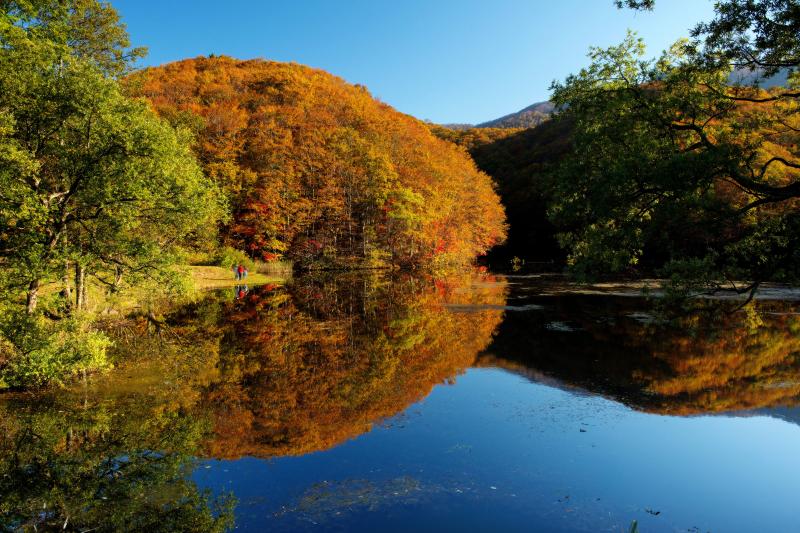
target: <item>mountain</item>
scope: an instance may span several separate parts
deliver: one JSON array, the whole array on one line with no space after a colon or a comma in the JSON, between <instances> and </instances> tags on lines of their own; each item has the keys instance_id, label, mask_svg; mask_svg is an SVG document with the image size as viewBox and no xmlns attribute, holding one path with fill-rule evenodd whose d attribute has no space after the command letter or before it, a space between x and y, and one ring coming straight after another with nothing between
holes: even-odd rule
<instances>
[{"instance_id":1,"label":"mountain","mask_svg":"<svg viewBox=\"0 0 800 533\"><path fill-rule=\"evenodd\" d=\"M763 73L759 71L755 71L747 69L737 69L729 75L729 82L733 85L751 85L757 82L758 86L763 89L769 89L775 87L788 86L789 69L783 69L771 76L767 77L763 77Z\"/></svg>"},{"instance_id":2,"label":"mountain","mask_svg":"<svg viewBox=\"0 0 800 533\"><path fill-rule=\"evenodd\" d=\"M476 125L467 123L451 123L434 125L457 131L473 130L477 128L488 129L513 129L528 128L537 126L548 119L553 113L555 105L548 101L533 104L517 112L506 115L499 118L484 122Z\"/></svg>"},{"instance_id":3,"label":"mountain","mask_svg":"<svg viewBox=\"0 0 800 533\"><path fill-rule=\"evenodd\" d=\"M476 127L474 124L464 123L453 123L443 124L439 125L430 123L433 126L440 126L451 130L462 131L472 129Z\"/></svg>"},{"instance_id":4,"label":"mountain","mask_svg":"<svg viewBox=\"0 0 800 533\"><path fill-rule=\"evenodd\" d=\"M546 120L553 114L555 107L551 101L543 101L531 105L517 112L475 125L462 123L442 124L444 127L455 130L467 130L473 128L528 128L537 126ZM750 85L757 81L759 86L764 89L780 86L787 86L789 70L784 69L772 76L763 79L761 73L748 70L739 69L731 73L729 80L731 84Z\"/></svg>"},{"instance_id":5,"label":"mountain","mask_svg":"<svg viewBox=\"0 0 800 533\"><path fill-rule=\"evenodd\" d=\"M537 126L549 118L552 114L554 110L554 105L550 100L533 104L515 113L512 113L499 118L478 124L476 127L483 128L525 128Z\"/></svg>"}]
</instances>

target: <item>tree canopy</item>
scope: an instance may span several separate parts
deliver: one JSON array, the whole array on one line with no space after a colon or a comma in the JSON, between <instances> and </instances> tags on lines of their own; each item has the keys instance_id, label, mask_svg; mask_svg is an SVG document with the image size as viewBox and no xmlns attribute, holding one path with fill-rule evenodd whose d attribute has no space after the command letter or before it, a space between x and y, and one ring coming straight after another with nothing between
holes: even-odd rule
<instances>
[{"instance_id":1,"label":"tree canopy","mask_svg":"<svg viewBox=\"0 0 800 533\"><path fill-rule=\"evenodd\" d=\"M701 287L714 289L724 285L739 290L753 289L763 280L795 281L800 278L797 234L800 227L800 154L797 150L798 116L796 58L798 10L792 1L732 1L717 4L717 18L694 29L694 39L680 41L656 60L646 60L643 42L631 34L620 46L590 51L591 65L553 86L553 100L562 110L559 118L574 123L574 148L553 176L554 194L550 214L562 230L561 241L570 253L570 262L576 271L587 275L624 271L645 262L677 280L694 280ZM789 86L760 90L758 81L782 68L789 69ZM731 71L746 68L758 73L752 85L729 85ZM749 280L740 287L734 280Z\"/></svg>"},{"instance_id":2,"label":"tree canopy","mask_svg":"<svg viewBox=\"0 0 800 533\"><path fill-rule=\"evenodd\" d=\"M144 71L126 79L133 93L147 97L160 114L178 124L192 124L198 133L195 149L207 172L231 197L234 221L222 230L227 243L265 260L286 257L303 267L383 266L392 265L407 267L466 262L485 252L505 237L504 214L490 178L477 170L468 156L451 144L435 138L423 123L375 100L363 86L351 85L325 72L298 65L259 60L241 61L226 57L187 60Z\"/></svg>"},{"instance_id":3,"label":"tree canopy","mask_svg":"<svg viewBox=\"0 0 800 533\"><path fill-rule=\"evenodd\" d=\"M0 4L0 38L6 53L12 50L25 55L30 60L39 59L44 67L48 62L55 63L69 57L76 57L88 62L105 74L115 76L129 71L134 61L147 53L144 47L131 48L129 37L126 28L115 9L107 2L96 0L3 0Z\"/></svg>"},{"instance_id":4,"label":"tree canopy","mask_svg":"<svg viewBox=\"0 0 800 533\"><path fill-rule=\"evenodd\" d=\"M177 129L158 117L145 102L124 95L116 78L130 67L132 60L143 52L129 48L128 36L115 11L106 3L94 0L58 1L39 0L30 2L3 2L0 17L0 292L3 296L0 330L0 382L7 385L40 384L52 378L57 380L74 372L103 366L106 342L100 333L70 315L85 308L88 278L115 291L124 280L159 279L175 274L172 268L183 248L211 238L226 205L215 183L203 174L190 147L192 138L189 130ZM42 286L56 282L62 291L42 313L37 307ZM20 307L21 295L26 294L26 304ZM22 309L30 316L19 316Z\"/></svg>"}]
</instances>

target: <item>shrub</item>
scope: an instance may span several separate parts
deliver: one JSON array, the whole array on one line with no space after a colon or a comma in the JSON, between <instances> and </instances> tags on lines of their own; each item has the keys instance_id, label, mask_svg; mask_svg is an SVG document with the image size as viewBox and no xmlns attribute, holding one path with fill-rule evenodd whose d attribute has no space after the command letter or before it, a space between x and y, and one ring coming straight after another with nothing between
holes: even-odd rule
<instances>
[{"instance_id":1,"label":"shrub","mask_svg":"<svg viewBox=\"0 0 800 533\"><path fill-rule=\"evenodd\" d=\"M21 312L7 311L0 320L0 388L15 388L41 386L50 383L60 384L77 375L105 369L110 366L107 356L107 350L112 343L106 335L90 326L90 322L82 317L74 317L56 321L50 321L41 316L31 316Z\"/></svg>"},{"instance_id":2,"label":"shrub","mask_svg":"<svg viewBox=\"0 0 800 533\"><path fill-rule=\"evenodd\" d=\"M215 257L214 263L218 266L229 268L233 265L243 265L250 270L254 270L254 261L244 252L228 246L222 246L219 249Z\"/></svg>"}]
</instances>

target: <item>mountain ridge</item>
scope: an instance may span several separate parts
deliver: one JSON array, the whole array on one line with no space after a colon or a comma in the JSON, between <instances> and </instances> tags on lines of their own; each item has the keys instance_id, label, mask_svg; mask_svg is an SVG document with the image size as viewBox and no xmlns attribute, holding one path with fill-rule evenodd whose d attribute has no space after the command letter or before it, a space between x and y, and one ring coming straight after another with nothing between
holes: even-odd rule
<instances>
[{"instance_id":1,"label":"mountain ridge","mask_svg":"<svg viewBox=\"0 0 800 533\"><path fill-rule=\"evenodd\" d=\"M475 128L528 128L537 126L551 117L555 109L554 104L549 101L541 101L532 104L518 111L491 120L476 124L461 123L441 124L441 126L456 130L465 130ZM760 73L747 70L736 70L729 75L729 82L733 85L752 85L756 81L761 88L766 89L778 86L785 86L788 82L788 71L784 69L772 76L763 78Z\"/></svg>"},{"instance_id":2,"label":"mountain ridge","mask_svg":"<svg viewBox=\"0 0 800 533\"><path fill-rule=\"evenodd\" d=\"M516 112L510 113L495 119L476 124L464 123L454 123L440 124L440 126L455 130L466 130L476 128L527 128L537 126L549 118L552 114L555 106L551 101L541 101L530 105Z\"/></svg>"}]
</instances>

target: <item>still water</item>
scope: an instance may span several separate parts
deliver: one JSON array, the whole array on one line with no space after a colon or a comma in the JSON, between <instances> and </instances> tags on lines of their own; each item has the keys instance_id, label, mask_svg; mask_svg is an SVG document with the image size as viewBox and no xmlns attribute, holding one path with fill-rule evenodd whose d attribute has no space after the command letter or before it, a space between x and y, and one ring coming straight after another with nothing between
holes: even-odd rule
<instances>
[{"instance_id":1,"label":"still water","mask_svg":"<svg viewBox=\"0 0 800 533\"><path fill-rule=\"evenodd\" d=\"M285 285L220 291L191 304L163 313L163 324L140 319L107 325L117 340L119 367L108 376L91 378L64 391L0 396L0 525L7 529L125 530L356 531L629 531L635 521L640 531L800 531L800 323L800 304L791 293L769 293L744 308L730 300L701 301L679 310L625 288L582 291L549 277L471 274L447 279L363 277L296 278Z\"/></svg>"}]
</instances>

